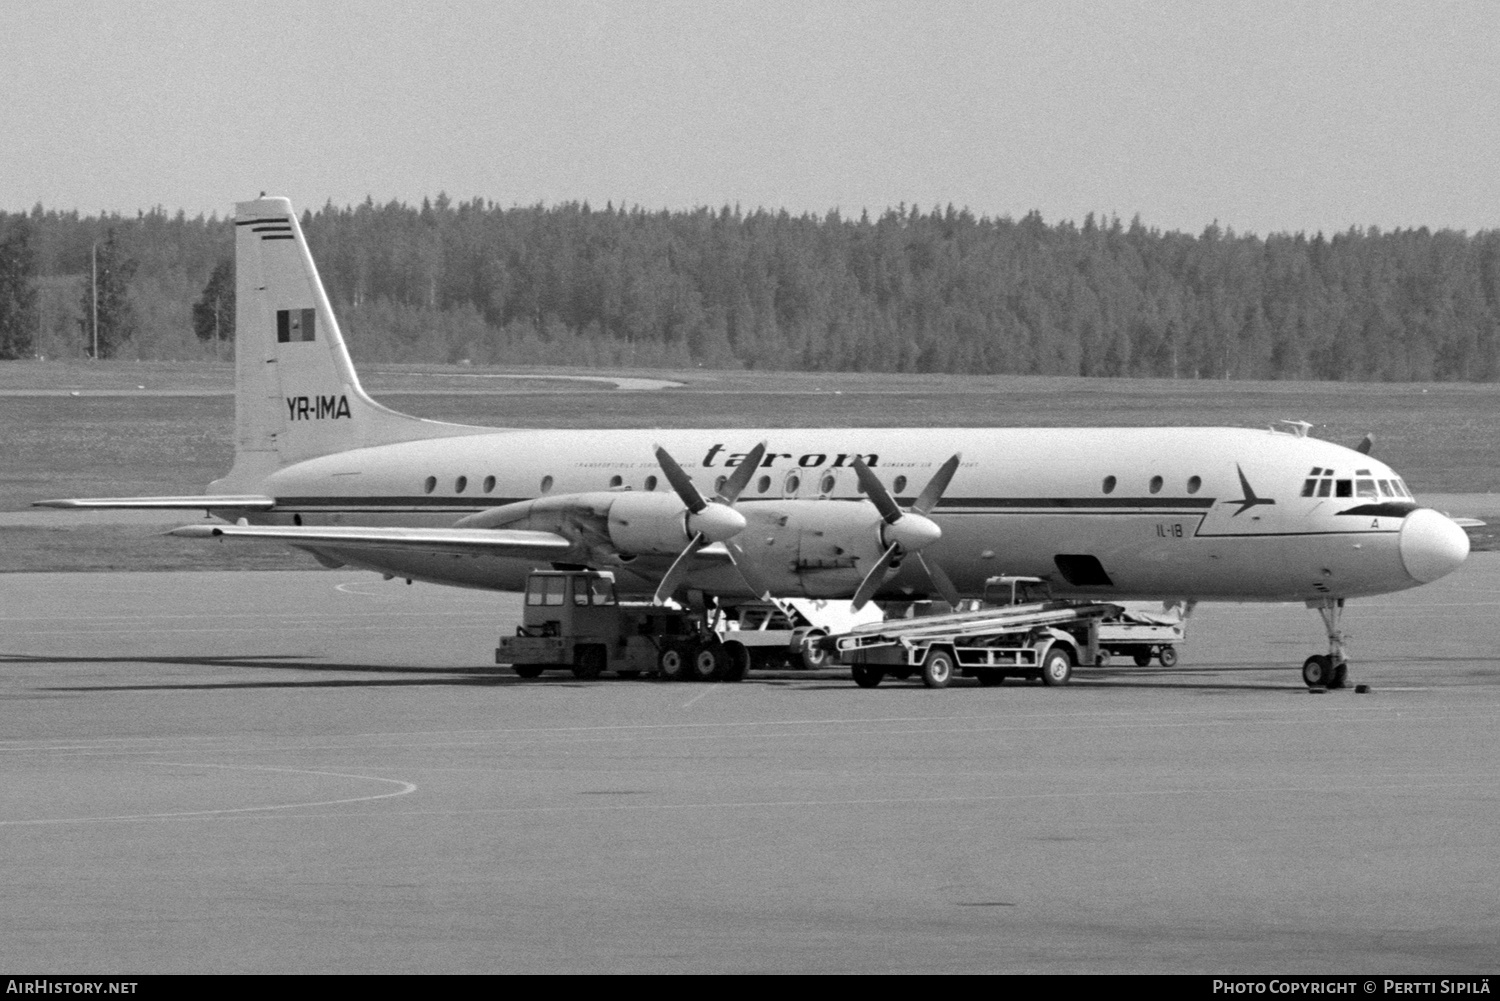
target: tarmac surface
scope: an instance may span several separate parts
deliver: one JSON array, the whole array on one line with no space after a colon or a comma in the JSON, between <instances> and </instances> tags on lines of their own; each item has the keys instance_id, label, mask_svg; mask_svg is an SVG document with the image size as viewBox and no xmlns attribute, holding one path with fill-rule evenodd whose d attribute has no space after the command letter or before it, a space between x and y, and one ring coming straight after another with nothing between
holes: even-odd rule
<instances>
[{"instance_id":1,"label":"tarmac surface","mask_svg":"<svg viewBox=\"0 0 1500 1001\"><path fill-rule=\"evenodd\" d=\"M514 596L441 589L348 572L0 574L0 879L0 956L25 973L302 972L907 972L1496 973L1500 923L1500 668L1496 652L1500 554L1476 553L1457 574L1422 589L1351 604L1345 615L1357 679L1374 691L1309 693L1297 667L1324 644L1317 615L1298 606L1199 606L1178 668L1081 670L1068 688L890 685L864 691L836 672L757 675L737 686L546 677L525 683L491 664L495 641L519 616Z\"/></svg>"}]
</instances>

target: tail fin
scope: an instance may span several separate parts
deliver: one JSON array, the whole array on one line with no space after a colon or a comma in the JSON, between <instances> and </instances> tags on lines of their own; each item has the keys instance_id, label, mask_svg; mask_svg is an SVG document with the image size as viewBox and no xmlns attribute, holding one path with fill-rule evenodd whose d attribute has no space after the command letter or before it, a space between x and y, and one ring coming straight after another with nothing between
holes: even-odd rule
<instances>
[{"instance_id":1,"label":"tail fin","mask_svg":"<svg viewBox=\"0 0 1500 1001\"><path fill-rule=\"evenodd\" d=\"M236 205L236 458L230 474L210 487L218 492L254 490L262 477L288 464L344 450L387 443L470 433L481 430L419 419L393 411L373 401L362 389L295 213L288 198L262 198Z\"/></svg>"}]
</instances>

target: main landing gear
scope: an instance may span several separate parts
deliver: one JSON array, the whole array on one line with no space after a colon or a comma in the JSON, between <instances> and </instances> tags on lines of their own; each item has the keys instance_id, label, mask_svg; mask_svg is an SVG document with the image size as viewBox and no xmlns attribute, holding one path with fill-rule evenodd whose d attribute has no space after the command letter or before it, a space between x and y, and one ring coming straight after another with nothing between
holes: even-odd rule
<instances>
[{"instance_id":1,"label":"main landing gear","mask_svg":"<svg viewBox=\"0 0 1500 1001\"><path fill-rule=\"evenodd\" d=\"M1327 655L1314 655L1305 661L1302 671L1304 681L1309 688L1342 689L1347 684L1348 666L1343 634L1340 627L1341 614L1344 606L1344 599L1327 598L1308 602L1308 607L1316 609L1324 621L1328 637L1329 651Z\"/></svg>"}]
</instances>

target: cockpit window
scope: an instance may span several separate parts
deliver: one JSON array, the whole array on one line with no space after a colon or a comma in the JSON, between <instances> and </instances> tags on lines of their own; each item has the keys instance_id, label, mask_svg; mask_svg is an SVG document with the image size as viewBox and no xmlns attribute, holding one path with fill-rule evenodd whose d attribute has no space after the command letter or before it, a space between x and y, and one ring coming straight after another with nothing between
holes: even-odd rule
<instances>
[{"instance_id":1,"label":"cockpit window","mask_svg":"<svg viewBox=\"0 0 1500 1001\"><path fill-rule=\"evenodd\" d=\"M1392 497L1396 495L1392 488L1389 480L1381 479L1378 484L1382 496L1387 497Z\"/></svg>"},{"instance_id":2,"label":"cockpit window","mask_svg":"<svg viewBox=\"0 0 1500 1001\"><path fill-rule=\"evenodd\" d=\"M1375 499L1379 496L1374 479L1369 479L1360 478L1356 480L1356 496L1363 498L1368 498Z\"/></svg>"},{"instance_id":3,"label":"cockpit window","mask_svg":"<svg viewBox=\"0 0 1500 1001\"><path fill-rule=\"evenodd\" d=\"M1336 480L1336 496L1340 498L1345 498L1353 496L1353 480L1345 479Z\"/></svg>"}]
</instances>

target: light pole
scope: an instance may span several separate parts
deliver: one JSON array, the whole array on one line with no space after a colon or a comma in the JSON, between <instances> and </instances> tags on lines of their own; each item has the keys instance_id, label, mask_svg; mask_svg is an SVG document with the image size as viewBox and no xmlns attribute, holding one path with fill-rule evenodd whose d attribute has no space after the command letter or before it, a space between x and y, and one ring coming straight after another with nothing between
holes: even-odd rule
<instances>
[{"instance_id":1,"label":"light pole","mask_svg":"<svg viewBox=\"0 0 1500 1001\"><path fill-rule=\"evenodd\" d=\"M97 275L97 251L98 241L94 240L91 251L91 272L92 294L91 316L92 338L92 349L91 356L93 360L98 360L98 298Z\"/></svg>"}]
</instances>

